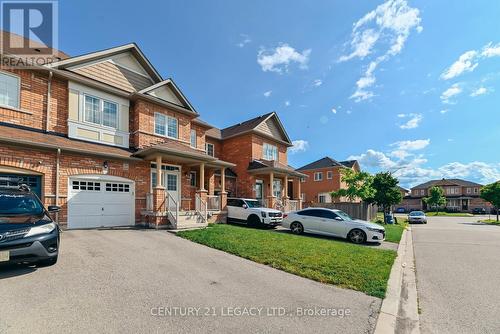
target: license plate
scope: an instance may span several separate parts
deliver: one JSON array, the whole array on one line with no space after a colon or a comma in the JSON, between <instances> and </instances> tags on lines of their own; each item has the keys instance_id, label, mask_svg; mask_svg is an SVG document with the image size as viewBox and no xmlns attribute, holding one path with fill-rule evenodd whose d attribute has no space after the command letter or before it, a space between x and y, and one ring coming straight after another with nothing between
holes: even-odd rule
<instances>
[{"instance_id":1,"label":"license plate","mask_svg":"<svg viewBox=\"0 0 500 334\"><path fill-rule=\"evenodd\" d=\"M10 257L10 252L8 251L0 251L0 262L5 262L9 261Z\"/></svg>"}]
</instances>

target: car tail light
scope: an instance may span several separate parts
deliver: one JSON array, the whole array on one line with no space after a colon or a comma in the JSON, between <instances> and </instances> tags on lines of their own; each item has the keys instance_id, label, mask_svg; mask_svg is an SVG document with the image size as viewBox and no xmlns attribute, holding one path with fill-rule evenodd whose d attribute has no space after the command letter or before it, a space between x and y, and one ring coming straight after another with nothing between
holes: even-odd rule
<instances>
[{"instance_id":1,"label":"car tail light","mask_svg":"<svg viewBox=\"0 0 500 334\"><path fill-rule=\"evenodd\" d=\"M288 215L289 214L283 214L283 218L286 218Z\"/></svg>"}]
</instances>

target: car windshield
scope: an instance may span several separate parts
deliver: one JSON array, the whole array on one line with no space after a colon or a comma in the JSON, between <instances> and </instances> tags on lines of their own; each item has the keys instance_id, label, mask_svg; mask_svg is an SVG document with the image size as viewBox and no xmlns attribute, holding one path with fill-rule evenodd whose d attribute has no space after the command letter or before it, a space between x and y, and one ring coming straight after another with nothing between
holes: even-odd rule
<instances>
[{"instance_id":1,"label":"car windshield","mask_svg":"<svg viewBox=\"0 0 500 334\"><path fill-rule=\"evenodd\" d=\"M411 212L410 215L411 216L424 216L424 212L420 211L413 211L415 212Z\"/></svg>"},{"instance_id":2,"label":"car windshield","mask_svg":"<svg viewBox=\"0 0 500 334\"><path fill-rule=\"evenodd\" d=\"M0 193L0 216L23 215L39 215L44 212L42 204L38 201L36 197L32 195L11 193Z\"/></svg>"},{"instance_id":3,"label":"car windshield","mask_svg":"<svg viewBox=\"0 0 500 334\"><path fill-rule=\"evenodd\" d=\"M259 201L255 200L245 200L246 203L249 208L258 208L262 207L262 205Z\"/></svg>"},{"instance_id":4,"label":"car windshield","mask_svg":"<svg viewBox=\"0 0 500 334\"><path fill-rule=\"evenodd\" d=\"M344 220L354 220L353 218L346 213L340 210L337 210L334 212Z\"/></svg>"}]
</instances>

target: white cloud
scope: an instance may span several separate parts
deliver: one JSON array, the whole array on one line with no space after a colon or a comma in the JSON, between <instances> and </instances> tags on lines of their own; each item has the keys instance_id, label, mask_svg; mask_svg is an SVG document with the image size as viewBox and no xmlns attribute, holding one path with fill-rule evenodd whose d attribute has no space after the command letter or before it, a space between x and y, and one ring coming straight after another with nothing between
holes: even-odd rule
<instances>
[{"instance_id":1,"label":"white cloud","mask_svg":"<svg viewBox=\"0 0 500 334\"><path fill-rule=\"evenodd\" d=\"M237 46L241 48L245 47L246 45L252 42L252 41L248 35L244 34L240 34L241 40L238 44L237 42Z\"/></svg>"},{"instance_id":2,"label":"white cloud","mask_svg":"<svg viewBox=\"0 0 500 334\"><path fill-rule=\"evenodd\" d=\"M419 114L412 113L408 114L398 114L398 118L408 118L408 120L404 123L398 126L402 129L410 129L417 128L420 124L423 118L423 115Z\"/></svg>"},{"instance_id":3,"label":"white cloud","mask_svg":"<svg viewBox=\"0 0 500 334\"><path fill-rule=\"evenodd\" d=\"M297 63L301 69L306 69L309 58L312 49L306 49L301 53L297 51L292 47L287 44L282 44L277 47L273 49L262 49L258 52L257 61L261 67L264 72L269 71L279 73L287 72L289 67L290 63Z\"/></svg>"},{"instance_id":4,"label":"white cloud","mask_svg":"<svg viewBox=\"0 0 500 334\"><path fill-rule=\"evenodd\" d=\"M322 85L323 81L321 79L317 79L313 81L313 85L314 87L318 87Z\"/></svg>"},{"instance_id":5,"label":"white cloud","mask_svg":"<svg viewBox=\"0 0 500 334\"><path fill-rule=\"evenodd\" d=\"M399 179L402 186L411 187L416 185L433 179L450 178L457 178L464 179L484 184L494 182L500 179L500 164L496 163L490 164L477 161L468 163L456 162L451 162L435 168L426 167L425 164L429 161L421 155L417 155L406 152L404 153L394 151L388 154L370 149L363 154L350 156L348 159L357 159L363 169L367 169L374 172L382 170L388 170L393 172L395 176Z\"/></svg>"},{"instance_id":6,"label":"white cloud","mask_svg":"<svg viewBox=\"0 0 500 334\"><path fill-rule=\"evenodd\" d=\"M408 6L407 0L389 0L368 13L354 24L352 29L350 46L352 51L347 55L342 55L338 61L341 62L356 58L363 59L378 50L384 50L381 55L372 60L366 69L364 75L356 82L357 88L350 98L358 102L369 99L376 95L367 88L372 86L377 81L373 73L380 63L401 52L413 28L418 32L422 32L420 13L418 9Z\"/></svg>"},{"instance_id":7,"label":"white cloud","mask_svg":"<svg viewBox=\"0 0 500 334\"><path fill-rule=\"evenodd\" d=\"M331 109L331 110L333 114L336 114L337 112L338 111L334 108Z\"/></svg>"},{"instance_id":8,"label":"white cloud","mask_svg":"<svg viewBox=\"0 0 500 334\"><path fill-rule=\"evenodd\" d=\"M461 93L462 91L462 89L458 83L454 84L442 93L440 97L443 103L452 104L454 102L449 99Z\"/></svg>"},{"instance_id":9,"label":"white cloud","mask_svg":"<svg viewBox=\"0 0 500 334\"><path fill-rule=\"evenodd\" d=\"M481 55L485 57L489 57L500 56L500 43L496 44L497 45L492 45L492 42L491 42L485 46L482 51Z\"/></svg>"},{"instance_id":10,"label":"white cloud","mask_svg":"<svg viewBox=\"0 0 500 334\"><path fill-rule=\"evenodd\" d=\"M301 152L305 152L309 147L309 143L307 141L303 140L296 140L292 141L293 146L289 149L290 153L292 154Z\"/></svg>"},{"instance_id":11,"label":"white cloud","mask_svg":"<svg viewBox=\"0 0 500 334\"><path fill-rule=\"evenodd\" d=\"M481 95L487 94L488 93L488 89L484 87L481 87L473 91L470 95L471 97L475 97Z\"/></svg>"},{"instance_id":12,"label":"white cloud","mask_svg":"<svg viewBox=\"0 0 500 334\"><path fill-rule=\"evenodd\" d=\"M444 114L446 113L450 110L448 109L443 109L439 111L441 112L439 113Z\"/></svg>"},{"instance_id":13,"label":"white cloud","mask_svg":"<svg viewBox=\"0 0 500 334\"><path fill-rule=\"evenodd\" d=\"M286 100L284 103L286 107L287 105L287 107L290 106L291 102L290 104L290 101Z\"/></svg>"},{"instance_id":14,"label":"white cloud","mask_svg":"<svg viewBox=\"0 0 500 334\"><path fill-rule=\"evenodd\" d=\"M403 141L399 141L391 144L389 145L398 148L396 149L402 150L406 150L411 151L424 149L426 147L430 144L430 139L420 139L418 140L412 140L414 141L409 140Z\"/></svg>"},{"instance_id":15,"label":"white cloud","mask_svg":"<svg viewBox=\"0 0 500 334\"><path fill-rule=\"evenodd\" d=\"M263 94L266 98L271 96L272 92L272 90L270 90L263 93Z\"/></svg>"},{"instance_id":16,"label":"white cloud","mask_svg":"<svg viewBox=\"0 0 500 334\"><path fill-rule=\"evenodd\" d=\"M489 44L485 45L481 51L477 50L471 50L464 53L447 69L441 74L441 79L448 80L456 77L462 74L467 72L471 72L475 70L479 64L480 60L487 58L493 57L500 56L500 43L493 45L491 41Z\"/></svg>"},{"instance_id":17,"label":"white cloud","mask_svg":"<svg viewBox=\"0 0 500 334\"><path fill-rule=\"evenodd\" d=\"M460 56L458 60L449 67L441 76L442 79L447 80L455 77L465 72L471 72L478 66L477 57L478 53L473 50L466 52Z\"/></svg>"}]
</instances>

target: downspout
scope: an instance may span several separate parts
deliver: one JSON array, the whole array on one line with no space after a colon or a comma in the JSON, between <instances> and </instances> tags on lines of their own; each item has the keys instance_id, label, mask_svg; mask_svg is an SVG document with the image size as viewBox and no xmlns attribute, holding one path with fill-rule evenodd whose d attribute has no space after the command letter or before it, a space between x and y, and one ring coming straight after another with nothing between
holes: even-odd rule
<instances>
[{"instance_id":1,"label":"downspout","mask_svg":"<svg viewBox=\"0 0 500 334\"><path fill-rule=\"evenodd\" d=\"M56 160L56 168L55 187L55 205L58 205L59 203L59 177L60 161L61 149L59 148L57 149ZM56 222L59 223L59 212L56 212Z\"/></svg>"},{"instance_id":2,"label":"downspout","mask_svg":"<svg viewBox=\"0 0 500 334\"><path fill-rule=\"evenodd\" d=\"M53 73L52 71L49 71L48 83L47 90L47 98L46 117L46 132L49 132L50 124L50 110L51 110L50 106L51 96L51 85L52 81Z\"/></svg>"}]
</instances>

